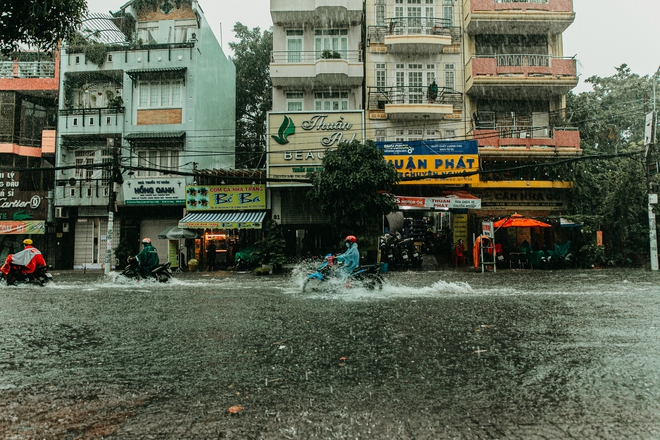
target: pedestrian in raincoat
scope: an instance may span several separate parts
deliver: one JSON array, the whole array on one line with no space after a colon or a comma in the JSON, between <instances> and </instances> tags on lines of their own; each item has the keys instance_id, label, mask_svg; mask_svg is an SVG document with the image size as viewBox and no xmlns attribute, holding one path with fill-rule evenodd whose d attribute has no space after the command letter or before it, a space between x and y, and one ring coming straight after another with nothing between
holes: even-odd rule
<instances>
[{"instance_id":1,"label":"pedestrian in raincoat","mask_svg":"<svg viewBox=\"0 0 660 440\"><path fill-rule=\"evenodd\" d=\"M345 239L345 243L347 250L342 254L337 255L337 262L343 262L340 273L343 278L348 277L359 265L359 261L360 259L356 237L352 235L348 235Z\"/></svg>"},{"instance_id":2,"label":"pedestrian in raincoat","mask_svg":"<svg viewBox=\"0 0 660 440\"><path fill-rule=\"evenodd\" d=\"M141 276L145 278L151 276L150 271L154 268L159 264L159 260L156 248L152 244L150 238L145 238L141 241L144 246L143 250L134 257L137 259L138 263L136 270Z\"/></svg>"}]
</instances>

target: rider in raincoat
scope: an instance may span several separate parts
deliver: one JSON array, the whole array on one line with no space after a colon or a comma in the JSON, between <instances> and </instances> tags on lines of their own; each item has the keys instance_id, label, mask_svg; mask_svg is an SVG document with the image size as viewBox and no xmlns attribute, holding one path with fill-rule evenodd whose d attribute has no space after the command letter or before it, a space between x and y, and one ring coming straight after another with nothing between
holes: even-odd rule
<instances>
[{"instance_id":1,"label":"rider in raincoat","mask_svg":"<svg viewBox=\"0 0 660 440\"><path fill-rule=\"evenodd\" d=\"M341 274L344 278L349 276L359 265L359 261L360 259L356 237L352 235L348 235L345 239L345 244L347 248L346 252L342 254L337 255L337 261L343 262L343 266L341 268Z\"/></svg>"}]
</instances>

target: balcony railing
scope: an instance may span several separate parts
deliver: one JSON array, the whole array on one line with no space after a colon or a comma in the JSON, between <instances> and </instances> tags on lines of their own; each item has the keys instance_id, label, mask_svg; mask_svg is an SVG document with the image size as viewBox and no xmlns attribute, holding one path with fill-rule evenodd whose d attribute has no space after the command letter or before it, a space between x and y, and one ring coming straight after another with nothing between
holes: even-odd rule
<instances>
[{"instance_id":1,"label":"balcony railing","mask_svg":"<svg viewBox=\"0 0 660 440\"><path fill-rule=\"evenodd\" d=\"M528 66L550 67L550 61L552 57L548 55L519 54L504 54L502 55L495 55L498 67Z\"/></svg>"},{"instance_id":2,"label":"balcony railing","mask_svg":"<svg viewBox=\"0 0 660 440\"><path fill-rule=\"evenodd\" d=\"M368 87L368 110L384 109L386 104L420 104L443 105L452 104L454 107L462 105L463 98L462 93L446 88L439 88L436 96L425 87L409 86L400 86L396 87Z\"/></svg>"},{"instance_id":3,"label":"balcony railing","mask_svg":"<svg viewBox=\"0 0 660 440\"><path fill-rule=\"evenodd\" d=\"M495 0L496 5L497 4L510 3L523 3L542 4L548 4L548 0Z\"/></svg>"},{"instance_id":4,"label":"balcony railing","mask_svg":"<svg viewBox=\"0 0 660 440\"><path fill-rule=\"evenodd\" d=\"M24 62L8 61L2 61L0 64L0 78L54 78L55 74L55 62L45 61Z\"/></svg>"},{"instance_id":5,"label":"balcony railing","mask_svg":"<svg viewBox=\"0 0 660 440\"><path fill-rule=\"evenodd\" d=\"M369 26L367 35L370 42L379 43L384 43L385 36L418 36L427 35L450 36L453 44L460 40L461 31L459 27L450 26L448 20L442 19L435 19L416 17L404 17L402 18L396 18L388 19L386 25Z\"/></svg>"},{"instance_id":6,"label":"balcony railing","mask_svg":"<svg viewBox=\"0 0 660 440\"><path fill-rule=\"evenodd\" d=\"M78 126L83 127L90 125L96 127L102 127L102 116L106 116L108 120L105 125L118 125L121 121L119 115L125 113L125 107L106 107L104 108L72 108L59 110L59 115L65 118L66 128L70 128L68 116L80 116L80 121L77 125L74 120L72 127ZM114 124L112 123L112 119L108 115L114 115ZM89 119L93 119L94 123L88 124Z\"/></svg>"},{"instance_id":7,"label":"balcony railing","mask_svg":"<svg viewBox=\"0 0 660 440\"><path fill-rule=\"evenodd\" d=\"M324 50L320 51L271 51L271 63L286 64L311 64L323 60L343 60L352 63L358 63L362 62L362 52L359 50Z\"/></svg>"}]
</instances>

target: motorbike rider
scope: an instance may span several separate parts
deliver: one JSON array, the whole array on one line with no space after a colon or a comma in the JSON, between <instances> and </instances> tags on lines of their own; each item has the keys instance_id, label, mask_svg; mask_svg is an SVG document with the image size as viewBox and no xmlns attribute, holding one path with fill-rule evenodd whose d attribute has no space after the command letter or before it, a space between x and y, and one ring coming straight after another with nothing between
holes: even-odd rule
<instances>
[{"instance_id":1,"label":"motorbike rider","mask_svg":"<svg viewBox=\"0 0 660 440\"><path fill-rule=\"evenodd\" d=\"M357 242L357 238L353 235L348 235L345 239L345 245L348 249L343 253L336 256L337 261L343 263L343 266L341 266L341 273L344 278L349 276L359 265L359 261L360 259Z\"/></svg>"},{"instance_id":2,"label":"motorbike rider","mask_svg":"<svg viewBox=\"0 0 660 440\"><path fill-rule=\"evenodd\" d=\"M142 243L144 247L141 252L134 257L137 261L139 265L135 268L137 273L144 278L149 277L152 269L156 267L159 263L159 260L156 248L152 244L151 240L146 237L142 239Z\"/></svg>"},{"instance_id":3,"label":"motorbike rider","mask_svg":"<svg viewBox=\"0 0 660 440\"><path fill-rule=\"evenodd\" d=\"M6 278L8 276L11 269L11 265L20 266L20 275L26 275L31 274L37 271L39 267L46 266L47 265L40 251L33 246L33 242L30 238L23 240L24 249L21 251L14 254L10 254L6 259L5 263L0 269Z\"/></svg>"}]
</instances>

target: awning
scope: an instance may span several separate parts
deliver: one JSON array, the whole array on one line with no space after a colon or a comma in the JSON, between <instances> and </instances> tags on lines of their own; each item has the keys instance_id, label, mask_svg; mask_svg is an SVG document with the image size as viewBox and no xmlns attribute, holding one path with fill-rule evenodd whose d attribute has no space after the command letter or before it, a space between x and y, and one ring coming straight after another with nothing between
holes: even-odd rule
<instances>
[{"instance_id":1,"label":"awning","mask_svg":"<svg viewBox=\"0 0 660 440\"><path fill-rule=\"evenodd\" d=\"M261 229L266 212L264 211L245 211L243 212L208 212L190 213L178 222L178 227L184 229Z\"/></svg>"},{"instance_id":2,"label":"awning","mask_svg":"<svg viewBox=\"0 0 660 440\"><path fill-rule=\"evenodd\" d=\"M186 67L176 67L174 68L162 68L140 69L132 69L125 72L131 79L135 86L138 79L179 79L183 80L185 86Z\"/></svg>"},{"instance_id":3,"label":"awning","mask_svg":"<svg viewBox=\"0 0 660 440\"><path fill-rule=\"evenodd\" d=\"M148 147L154 147L165 146L169 148L175 147L182 148L184 146L186 131L175 131L173 132L137 132L129 133L123 137L132 145L138 145L143 148Z\"/></svg>"}]
</instances>

